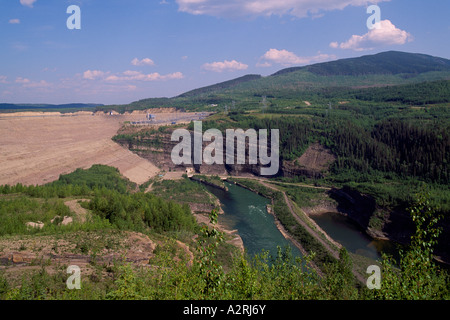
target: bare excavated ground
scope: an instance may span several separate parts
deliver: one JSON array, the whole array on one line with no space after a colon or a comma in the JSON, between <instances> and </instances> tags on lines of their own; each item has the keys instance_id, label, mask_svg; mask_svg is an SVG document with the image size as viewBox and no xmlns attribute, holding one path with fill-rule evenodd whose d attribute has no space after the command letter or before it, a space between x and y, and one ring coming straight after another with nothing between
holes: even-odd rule
<instances>
[{"instance_id":1,"label":"bare excavated ground","mask_svg":"<svg viewBox=\"0 0 450 320\"><path fill-rule=\"evenodd\" d=\"M60 174L67 174L79 168L87 169L94 164L103 164L118 168L121 174L137 184L142 184L158 173L159 169L153 164L119 145L111 140L125 121L136 121L145 120L145 113L136 113L124 115L92 115L92 113L81 112L69 115L62 115L58 113L43 113L25 112L27 113L0 114L0 185L21 183L27 185L44 184L58 179ZM173 121L187 121L196 114L168 112L155 114L159 124L169 124Z\"/></svg>"},{"instance_id":2,"label":"bare excavated ground","mask_svg":"<svg viewBox=\"0 0 450 320\"><path fill-rule=\"evenodd\" d=\"M315 143L311 145L297 161L299 166L301 166L309 170L320 171L327 170L330 164L336 160L336 158L331 152L331 151L326 148L318 143Z\"/></svg>"},{"instance_id":3,"label":"bare excavated ground","mask_svg":"<svg viewBox=\"0 0 450 320\"><path fill-rule=\"evenodd\" d=\"M137 232L113 230L87 232L83 231L53 235L37 235L4 237L0 239L0 269L10 280L19 279L27 272L39 271L44 267L51 275L61 268L66 268L71 264L79 267L83 276L92 275L96 266L103 266L103 272L117 263L131 263L137 267L152 267L157 254L155 250L158 246L173 253L173 260L186 259L188 267L192 265L194 257L190 247L181 241L158 239L150 239L147 235ZM107 275L103 273L102 277Z\"/></svg>"},{"instance_id":4,"label":"bare excavated ground","mask_svg":"<svg viewBox=\"0 0 450 320\"><path fill-rule=\"evenodd\" d=\"M172 240L163 236L153 236L152 240L148 235L138 232L106 229L93 231L79 231L42 235L16 235L0 237L0 271L4 271L10 279L20 278L25 272L40 270L44 265L47 272L54 273L62 266L75 265L79 267L84 275L92 275L95 265L101 265L109 268L117 262L129 262L137 266L150 267L155 256L156 247L166 248L173 253L174 260L187 259L188 266L192 265L194 256L189 246L178 240ZM91 214L88 210L81 207L79 202L84 199L75 199L64 202L76 215L79 222L84 223Z\"/></svg>"}]
</instances>

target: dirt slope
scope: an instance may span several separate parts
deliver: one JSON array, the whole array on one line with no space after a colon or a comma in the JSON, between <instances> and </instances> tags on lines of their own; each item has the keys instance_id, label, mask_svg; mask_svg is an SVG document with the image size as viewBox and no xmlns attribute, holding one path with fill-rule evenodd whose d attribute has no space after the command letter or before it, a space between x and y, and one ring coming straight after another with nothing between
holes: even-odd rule
<instances>
[{"instance_id":1,"label":"dirt slope","mask_svg":"<svg viewBox=\"0 0 450 320\"><path fill-rule=\"evenodd\" d=\"M117 144L111 140L124 121L130 120L131 116L96 116L88 115L66 116L35 116L7 117L0 114L0 184L15 184L19 182L27 185L34 184L43 184L58 179L59 175L69 173L78 168L88 168L94 164L101 164L108 165L118 168L123 175L135 183L142 184L159 171L154 165L147 160L143 159Z\"/></svg>"}]
</instances>

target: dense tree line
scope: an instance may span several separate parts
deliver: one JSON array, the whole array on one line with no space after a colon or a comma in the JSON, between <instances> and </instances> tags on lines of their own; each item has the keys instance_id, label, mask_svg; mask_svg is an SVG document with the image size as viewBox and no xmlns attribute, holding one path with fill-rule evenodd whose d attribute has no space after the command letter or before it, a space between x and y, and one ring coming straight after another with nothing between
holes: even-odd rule
<instances>
[{"instance_id":1,"label":"dense tree line","mask_svg":"<svg viewBox=\"0 0 450 320\"><path fill-rule=\"evenodd\" d=\"M418 106L428 104L433 104L446 103L450 102L450 80L440 80L438 81L433 81L418 83L403 85L378 87L361 89L335 88L326 88L322 90L320 94L323 98L330 99L338 97L342 99L351 99L365 101L381 102L414 105Z\"/></svg>"},{"instance_id":2,"label":"dense tree line","mask_svg":"<svg viewBox=\"0 0 450 320\"><path fill-rule=\"evenodd\" d=\"M101 217L107 219L114 225L121 229L142 231L148 228L159 233L167 231L194 230L196 223L188 205L180 205L174 202L164 200L149 193L121 194L115 191L107 190L103 189L95 194L89 204L88 208Z\"/></svg>"},{"instance_id":3,"label":"dense tree line","mask_svg":"<svg viewBox=\"0 0 450 320\"><path fill-rule=\"evenodd\" d=\"M367 130L350 122L342 126L336 126L330 133L333 144L333 149L338 156L338 160L336 164L336 169L352 168L360 171L367 172L372 169L384 172L392 172L405 177L409 176L418 177L431 181L435 181L443 183L448 183L450 176L450 138L447 131L441 127L393 119L384 121L374 126L373 130Z\"/></svg>"},{"instance_id":4,"label":"dense tree line","mask_svg":"<svg viewBox=\"0 0 450 320\"><path fill-rule=\"evenodd\" d=\"M231 112L228 117L234 122L221 123L223 127L231 126L246 129L250 128L259 129L280 129L280 153L283 160L292 160L300 156L312 141L319 141L326 146L330 147L337 157L337 161L334 165L334 172L351 169L361 173L369 174L379 171L404 177L416 177L429 181L441 183L448 183L450 176L450 137L445 119L425 120L413 116L406 118L394 116L379 121L377 112L383 114L390 113L384 107L365 115L354 114L354 118L349 117L350 113L346 110L328 110L330 115L323 117L315 117L311 119L297 116L268 116L259 118L242 112ZM219 123L216 122L206 123L206 128L213 127Z\"/></svg>"},{"instance_id":5,"label":"dense tree line","mask_svg":"<svg viewBox=\"0 0 450 320\"><path fill-rule=\"evenodd\" d=\"M48 221L57 215L70 215L70 210L58 199L73 197L83 197L91 200L87 206L97 217L108 221L112 226L120 229L142 231L150 229L156 232L177 231L184 230L193 231L196 225L195 220L188 206L165 200L152 194L139 192L130 192L130 182L122 178L116 168L100 165L95 165L87 170L79 169L69 175L63 175L55 182L40 186L25 186L21 184L0 186L0 194L15 194L12 198L0 198L0 220L3 226L0 230L0 235L7 234L9 229L12 233L22 233L26 231L25 221ZM41 206L39 199L46 199L45 203Z\"/></svg>"},{"instance_id":6,"label":"dense tree line","mask_svg":"<svg viewBox=\"0 0 450 320\"><path fill-rule=\"evenodd\" d=\"M121 176L117 168L97 164L88 169L89 170L78 169L71 173L64 175L60 175L59 179L51 184L53 186L65 186L63 185L81 186L85 185L90 188L94 187L99 188L106 187L104 188L120 191L118 192L124 193L137 186L133 183L126 180Z\"/></svg>"},{"instance_id":7,"label":"dense tree line","mask_svg":"<svg viewBox=\"0 0 450 320\"><path fill-rule=\"evenodd\" d=\"M229 112L229 118L232 121L204 121L202 129L205 130L212 128L216 128L224 132L228 129L235 128L239 128L245 130L251 128L257 131L261 129L267 129L270 137L270 133L272 129L278 129L280 134L280 154L282 158L290 160L300 156L314 138L313 132L314 132L317 125L310 121L299 117L269 117L260 118L252 116L244 112ZM191 125L190 129L194 129Z\"/></svg>"}]
</instances>

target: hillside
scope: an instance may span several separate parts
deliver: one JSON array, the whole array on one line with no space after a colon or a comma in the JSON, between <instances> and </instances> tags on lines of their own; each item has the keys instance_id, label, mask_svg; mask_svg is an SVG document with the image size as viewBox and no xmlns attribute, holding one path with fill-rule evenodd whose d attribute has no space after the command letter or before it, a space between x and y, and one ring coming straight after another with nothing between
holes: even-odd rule
<instances>
[{"instance_id":1,"label":"hillside","mask_svg":"<svg viewBox=\"0 0 450 320\"><path fill-rule=\"evenodd\" d=\"M333 76L334 75L346 75L355 76L371 74L417 74L435 71L450 71L450 60L423 54L416 54L393 51L381 53L354 58L343 59L335 61L320 63L304 67L287 68L279 71L271 76L275 76L301 70L305 70L317 75Z\"/></svg>"},{"instance_id":2,"label":"hillside","mask_svg":"<svg viewBox=\"0 0 450 320\"><path fill-rule=\"evenodd\" d=\"M166 106L176 107L181 109L202 110L216 104L218 110L223 110L225 105L240 109L246 109L261 107L262 98L266 96L268 106L289 106L301 104L306 100L326 105L330 99L341 99L342 89L365 89L369 92L373 87L406 85L445 80L450 80L450 60L421 54L390 51L372 55L367 55L355 58L344 59L301 67L286 68L266 77L255 75L249 75L190 91L173 98L153 98L141 100L126 106L121 106L122 110L126 110ZM445 103L445 101L421 97L421 101L433 101L433 103ZM429 94L433 94L434 88L426 85ZM396 101L408 100L406 96L397 97Z\"/></svg>"},{"instance_id":3,"label":"hillside","mask_svg":"<svg viewBox=\"0 0 450 320\"><path fill-rule=\"evenodd\" d=\"M198 89L193 90L182 94L177 97L189 97L216 91L221 90L228 89L236 87L240 84L261 79L261 75L248 75L241 77L231 80Z\"/></svg>"}]
</instances>

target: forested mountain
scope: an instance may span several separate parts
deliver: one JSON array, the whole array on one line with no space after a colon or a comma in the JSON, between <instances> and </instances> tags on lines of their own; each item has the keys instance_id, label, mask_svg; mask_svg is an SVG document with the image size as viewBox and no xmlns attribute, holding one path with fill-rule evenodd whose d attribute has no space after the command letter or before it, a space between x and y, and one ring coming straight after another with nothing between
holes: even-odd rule
<instances>
[{"instance_id":1,"label":"forested mountain","mask_svg":"<svg viewBox=\"0 0 450 320\"><path fill-rule=\"evenodd\" d=\"M374 96L384 95L395 96L392 92L383 92L371 91L378 87L414 85L421 83L425 83L419 100L423 103L446 103L442 96L448 96L448 84L444 82L438 83L436 81L446 81L450 79L450 60L421 54L390 51L377 54L310 65L310 66L286 68L266 77L258 75L249 75L190 91L173 98L151 98L138 101L126 106L119 106L118 111L168 106L176 107L182 109L199 110L207 108L211 105L216 105L220 111L226 105L232 105L238 108L253 108L259 106L263 97L268 98L268 105L291 106L305 100L321 103L330 99L339 99L348 97L348 93L343 95L342 90L362 90L361 94L351 97L357 100L368 101L381 101ZM405 95L416 92L414 87L403 89L401 98L397 95L393 100L382 99L386 102L397 102L410 103ZM434 94L435 86L440 91L438 99ZM430 86L427 82L433 82Z\"/></svg>"},{"instance_id":2,"label":"forested mountain","mask_svg":"<svg viewBox=\"0 0 450 320\"><path fill-rule=\"evenodd\" d=\"M275 76L301 70L305 70L318 75L349 75L354 76L372 74L417 74L435 71L450 71L450 60L423 54L416 54L393 51L381 53L354 58L343 59L335 61L320 63L304 67L298 67L283 69L272 75Z\"/></svg>"},{"instance_id":3,"label":"forested mountain","mask_svg":"<svg viewBox=\"0 0 450 320\"><path fill-rule=\"evenodd\" d=\"M179 95L179 97L188 97L206 93L224 89L229 89L235 87L240 84L246 82L257 80L261 78L261 75L247 75L242 77L241 77L231 80L198 89L193 90Z\"/></svg>"}]
</instances>

